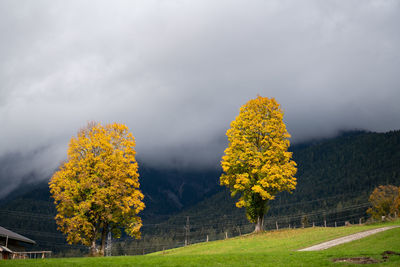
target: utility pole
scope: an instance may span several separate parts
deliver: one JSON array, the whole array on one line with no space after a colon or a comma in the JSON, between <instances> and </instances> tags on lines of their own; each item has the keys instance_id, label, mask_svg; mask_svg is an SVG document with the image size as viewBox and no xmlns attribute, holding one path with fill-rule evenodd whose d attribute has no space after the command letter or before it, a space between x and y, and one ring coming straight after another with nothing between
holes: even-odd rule
<instances>
[{"instance_id":1,"label":"utility pole","mask_svg":"<svg viewBox=\"0 0 400 267\"><path fill-rule=\"evenodd\" d=\"M185 231L185 245L186 247L189 243L189 239L190 227L189 216L187 216Z\"/></svg>"}]
</instances>

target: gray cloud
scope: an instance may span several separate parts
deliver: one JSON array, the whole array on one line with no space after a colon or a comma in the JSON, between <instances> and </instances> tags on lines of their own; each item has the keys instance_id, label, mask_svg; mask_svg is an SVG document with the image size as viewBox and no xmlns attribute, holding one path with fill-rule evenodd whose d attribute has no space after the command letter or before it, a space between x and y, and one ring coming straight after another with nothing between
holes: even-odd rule
<instances>
[{"instance_id":1,"label":"gray cloud","mask_svg":"<svg viewBox=\"0 0 400 267\"><path fill-rule=\"evenodd\" d=\"M285 111L285 120L294 142L318 137L334 135L338 130L360 128L375 131L384 131L400 128L400 80L398 74L400 67L400 30L400 5L398 1L205 1L58 1L0 1L0 157L4 159L18 154L25 159L11 165L20 170L19 177L37 171L41 177L47 177L65 157L68 140L89 120L126 123L136 137L138 155L147 165L167 167L171 166L204 167L217 165L225 144L223 136L241 105L258 94L276 98ZM34 160L28 160L39 149ZM7 180L7 175L2 175L2 180Z\"/></svg>"}]
</instances>

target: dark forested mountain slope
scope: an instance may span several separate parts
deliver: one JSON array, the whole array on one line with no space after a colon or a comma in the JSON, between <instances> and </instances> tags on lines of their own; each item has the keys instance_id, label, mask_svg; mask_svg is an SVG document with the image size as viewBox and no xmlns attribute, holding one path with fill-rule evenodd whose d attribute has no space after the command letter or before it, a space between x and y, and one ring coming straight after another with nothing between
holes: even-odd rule
<instances>
[{"instance_id":1,"label":"dark forested mountain slope","mask_svg":"<svg viewBox=\"0 0 400 267\"><path fill-rule=\"evenodd\" d=\"M217 183L218 171L209 170L205 171L170 171L156 170L140 166L140 175L141 189L145 196L146 209L140 215L143 219L145 224L159 222L166 219L171 215L195 204L207 197L214 194L220 189ZM85 247L79 246L66 246L65 239L61 233L57 231L54 217L56 213L53 201L50 197L47 181L32 184L27 185L17 189L1 200L0 205L0 225L10 229L31 238L37 242L37 247L49 249L56 252L75 250L72 255L80 255L79 249L85 251Z\"/></svg>"},{"instance_id":2,"label":"dark forested mountain slope","mask_svg":"<svg viewBox=\"0 0 400 267\"><path fill-rule=\"evenodd\" d=\"M202 171L156 170L144 166L140 168L140 175L141 189L145 196L146 208L142 214L145 218L149 217L153 218L172 214L189 207L197 203L207 197L214 194L220 190L217 181L219 175L219 171L208 170ZM54 214L55 210L50 195L47 181L26 185L11 192L8 196L1 200L0 205L1 209L17 210L27 212L50 213Z\"/></svg>"},{"instance_id":3,"label":"dark forested mountain slope","mask_svg":"<svg viewBox=\"0 0 400 267\"><path fill-rule=\"evenodd\" d=\"M334 138L316 141L293 146L294 159L298 165L298 185L293 194L282 193L273 201L267 217L272 217L311 213L315 211L323 210L325 218L331 209L339 210L350 205L359 205L361 210L352 212L359 216L365 212L365 204L372 189L381 184L400 185L400 130L386 133L348 132ZM174 231L171 225L178 227L181 239L187 215L191 216L192 231L194 237L196 229L212 228L215 233L223 231L227 226L238 225L246 222L243 209L237 209L227 190L220 187L218 182L220 173L216 171L180 171L154 170L141 165L140 172L141 188L145 195L146 208L142 215L145 225L143 229L145 238L154 235L172 238L169 232ZM22 194L12 194L0 203L0 225L16 230L37 241L39 246L49 248L55 251L59 250L65 242L61 234L57 233L53 218L55 211L48 190L47 183L33 185ZM154 225L164 220L166 222Z\"/></svg>"},{"instance_id":4,"label":"dark forested mountain slope","mask_svg":"<svg viewBox=\"0 0 400 267\"><path fill-rule=\"evenodd\" d=\"M374 133L360 132L346 133L336 138L317 142L308 145L293 147L294 158L298 165L298 185L294 195L283 194L279 200L281 204L289 201L293 202L306 201L310 201L321 198L325 198L342 195L342 200L346 200L352 196L359 196L366 193L368 194L377 186L383 184L400 184L400 131L394 131L386 133Z\"/></svg>"},{"instance_id":5,"label":"dark forested mountain slope","mask_svg":"<svg viewBox=\"0 0 400 267\"><path fill-rule=\"evenodd\" d=\"M277 198L269 203L271 207L265 219L271 218L274 227L277 217L285 218L287 224L299 224L302 217L307 214L313 214L313 219L321 221L327 219L340 222L351 219L357 220L362 217L367 218L365 213L369 195L376 186L384 184L400 185L400 131L394 131L386 133L374 133L358 131L345 133L335 138L316 141L294 146L292 148L294 159L298 165L298 184L296 190L291 194L285 192L278 194ZM190 216L192 225L201 225L206 220L208 224L221 225L225 228L230 225L247 224L243 209L236 208L228 190L222 191L177 215L170 218L167 224L171 225L178 224L183 225L186 216Z\"/></svg>"}]
</instances>

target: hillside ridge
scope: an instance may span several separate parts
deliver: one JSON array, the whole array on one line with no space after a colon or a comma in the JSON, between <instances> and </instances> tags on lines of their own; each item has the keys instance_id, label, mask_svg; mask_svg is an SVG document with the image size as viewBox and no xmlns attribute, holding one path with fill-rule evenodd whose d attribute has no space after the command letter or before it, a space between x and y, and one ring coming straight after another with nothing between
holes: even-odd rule
<instances>
[{"instance_id":1,"label":"hillside ridge","mask_svg":"<svg viewBox=\"0 0 400 267\"><path fill-rule=\"evenodd\" d=\"M308 224L314 223L321 224L325 220L329 224L342 223L346 220L352 220L357 223L359 219L367 220L365 211L368 205L368 196L375 187L382 184L390 184L399 185L400 177L400 130L384 133L356 132L343 134L338 137L292 146L293 156L298 165L298 185L293 194L281 193L271 203L271 207L266 217L266 229L274 228L276 223L299 227L305 219ZM145 199L147 207L142 215L144 219L143 240L137 241L123 237L115 246L119 253L124 254L124 249L139 252L142 245L148 247L152 244L164 244L168 247L184 243L187 216L190 216L191 240L202 240L208 235L210 239L224 238L225 232L229 232L229 236L252 230L244 214L244 210L236 208L229 192L218 185L219 171L195 172L173 172L148 170L142 174L142 188L146 195ZM12 229L25 230L20 233L38 241L38 246L56 251L66 247L64 237L56 230L56 226L52 218L56 213L48 192L47 183L38 185L28 192L0 203L0 225ZM177 208L174 201L164 197L172 192L184 205ZM193 179L193 183L186 183L187 187L179 188L187 179ZM178 177L174 184L167 182Z\"/></svg>"}]
</instances>

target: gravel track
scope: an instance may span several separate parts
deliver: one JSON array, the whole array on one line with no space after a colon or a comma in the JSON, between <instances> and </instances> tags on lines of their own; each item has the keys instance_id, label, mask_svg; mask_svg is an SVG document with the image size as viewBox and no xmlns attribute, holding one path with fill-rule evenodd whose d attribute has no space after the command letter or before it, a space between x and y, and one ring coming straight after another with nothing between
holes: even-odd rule
<instances>
[{"instance_id":1,"label":"gravel track","mask_svg":"<svg viewBox=\"0 0 400 267\"><path fill-rule=\"evenodd\" d=\"M313 246L298 250L299 251L313 251L324 250L334 246L360 239L371 235L391 229L395 228L400 227L400 226L388 226L386 227L385 227L369 230L354 234L339 238L333 240L318 244Z\"/></svg>"}]
</instances>

